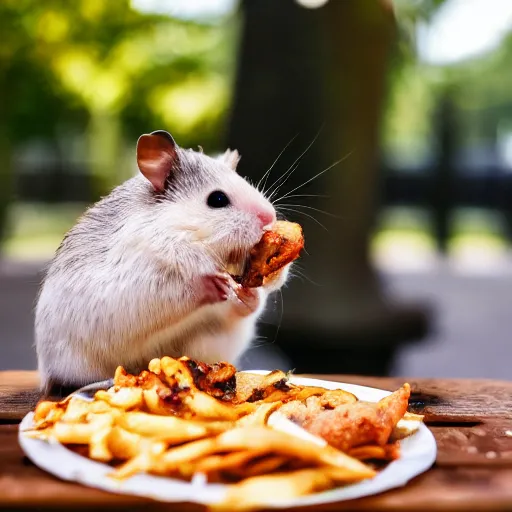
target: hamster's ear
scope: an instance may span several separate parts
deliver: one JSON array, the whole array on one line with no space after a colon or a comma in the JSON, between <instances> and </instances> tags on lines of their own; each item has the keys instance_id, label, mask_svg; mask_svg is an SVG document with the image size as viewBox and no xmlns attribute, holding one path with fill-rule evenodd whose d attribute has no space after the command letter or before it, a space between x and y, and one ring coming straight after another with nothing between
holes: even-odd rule
<instances>
[{"instance_id":1,"label":"hamster's ear","mask_svg":"<svg viewBox=\"0 0 512 512\"><path fill-rule=\"evenodd\" d=\"M233 150L227 149L223 155L222 157L222 161L229 167L234 170L236 170L238 164L241 158L237 150Z\"/></svg>"},{"instance_id":2,"label":"hamster's ear","mask_svg":"<svg viewBox=\"0 0 512 512\"><path fill-rule=\"evenodd\" d=\"M165 131L162 130L143 135L138 139L137 146L137 163L141 172L152 185L157 192L164 192L166 181L178 161L177 150L177 146L171 135Z\"/></svg>"}]
</instances>

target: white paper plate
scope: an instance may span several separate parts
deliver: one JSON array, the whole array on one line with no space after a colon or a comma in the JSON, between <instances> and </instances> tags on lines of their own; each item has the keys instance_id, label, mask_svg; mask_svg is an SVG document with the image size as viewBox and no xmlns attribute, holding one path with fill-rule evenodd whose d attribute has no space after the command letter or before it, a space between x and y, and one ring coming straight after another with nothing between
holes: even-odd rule
<instances>
[{"instance_id":1,"label":"white paper plate","mask_svg":"<svg viewBox=\"0 0 512 512\"><path fill-rule=\"evenodd\" d=\"M32 424L33 413L29 413L20 424L19 442L26 455L36 465L59 478L112 492L146 497L169 502L192 502L205 505L217 503L222 500L226 487L220 484L207 484L201 474L197 475L191 483L184 482L173 479L142 474L136 475L122 482L113 481L107 475L112 469L107 465L87 459L69 450L56 441L50 442L29 438L23 434L23 430L30 428ZM376 494L405 485L411 479L429 469L436 459L436 444L433 435L425 425L421 424L419 430L411 436L401 441L401 457L391 463L373 479L289 501L272 503L273 508L282 508L321 504L353 499ZM355 385L313 379L292 377L291 382L299 385L318 386L330 389L343 389L354 394L361 400L375 402L390 394L388 391ZM313 437L275 412L269 422L276 428L287 430L292 435L298 435L309 438ZM252 371L252 373L269 373L265 371Z\"/></svg>"}]
</instances>

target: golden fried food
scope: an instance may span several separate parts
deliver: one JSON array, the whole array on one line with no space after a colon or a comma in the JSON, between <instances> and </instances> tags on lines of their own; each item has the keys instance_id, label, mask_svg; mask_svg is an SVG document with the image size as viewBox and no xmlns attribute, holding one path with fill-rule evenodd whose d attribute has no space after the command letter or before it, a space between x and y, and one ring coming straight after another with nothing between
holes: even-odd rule
<instances>
[{"instance_id":1,"label":"golden fried food","mask_svg":"<svg viewBox=\"0 0 512 512\"><path fill-rule=\"evenodd\" d=\"M324 408L320 400L307 400L306 404L296 402L287 404L281 408L280 412L312 434L323 438L331 445L345 452L355 447L368 444L383 446L389 441L391 435L397 424L407 411L410 388L409 384L404 384L401 388L377 403L359 401L352 404L342 404L330 409Z\"/></svg>"},{"instance_id":2,"label":"golden fried food","mask_svg":"<svg viewBox=\"0 0 512 512\"><path fill-rule=\"evenodd\" d=\"M336 468L328 468L316 467L287 472L281 472L271 475L263 474L246 479L235 485L231 486L224 501L211 507L212 512L225 512L233 510L256 510L266 505L270 506L277 503L335 487L337 484L344 483L342 479L338 481Z\"/></svg>"},{"instance_id":3,"label":"golden fried food","mask_svg":"<svg viewBox=\"0 0 512 512\"><path fill-rule=\"evenodd\" d=\"M248 509L371 478L377 473L366 461L385 462L399 458L400 441L422 418L406 412L410 389L408 384L377 403L363 402L347 391L295 385L290 382L289 374L276 370L265 375L238 372L228 363L207 364L184 357L178 359L164 357L150 361L147 369L133 376L121 367L117 368L112 388L97 392L92 402L73 395L57 403L46 401L39 402L34 414L34 427L24 435L45 440L57 440L82 455L112 465L111 478L122 480L141 472L188 480L198 473L204 474L209 482L229 484L225 500L213 508ZM276 410L318 437L299 437L300 433L268 420ZM293 427L281 416L288 427Z\"/></svg>"},{"instance_id":4,"label":"golden fried food","mask_svg":"<svg viewBox=\"0 0 512 512\"><path fill-rule=\"evenodd\" d=\"M262 285L266 279L271 279L273 275L283 267L298 258L304 246L304 239L301 226L298 224L285 221L276 221L271 230L265 232L262 238L250 252L249 260L241 280L241 284L246 287L257 287Z\"/></svg>"},{"instance_id":5,"label":"golden fried food","mask_svg":"<svg viewBox=\"0 0 512 512\"><path fill-rule=\"evenodd\" d=\"M400 454L398 443L394 443L390 444L387 444L383 446L371 445L360 446L349 450L347 454L361 461L372 460L374 461L379 460L384 460L386 461L398 459Z\"/></svg>"}]
</instances>

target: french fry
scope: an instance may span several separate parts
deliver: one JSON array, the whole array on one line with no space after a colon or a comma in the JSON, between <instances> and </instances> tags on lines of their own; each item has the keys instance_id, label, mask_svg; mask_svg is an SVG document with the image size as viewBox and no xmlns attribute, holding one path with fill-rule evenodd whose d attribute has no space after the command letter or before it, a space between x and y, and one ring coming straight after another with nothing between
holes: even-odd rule
<instances>
[{"instance_id":1,"label":"french fry","mask_svg":"<svg viewBox=\"0 0 512 512\"><path fill-rule=\"evenodd\" d=\"M53 427L46 426L44 427L37 427L29 429L23 431L24 436L33 439L37 439L45 441L49 441L50 439L54 438L53 433Z\"/></svg>"},{"instance_id":2,"label":"french fry","mask_svg":"<svg viewBox=\"0 0 512 512\"><path fill-rule=\"evenodd\" d=\"M167 474L175 472L179 469L180 464L184 464L195 460L215 452L216 448L216 440L212 438L197 440L169 450L164 453L160 449L160 445L156 448L139 450L139 453L125 464L116 469L111 475L115 478L122 479L139 472L152 472L158 474ZM160 444L164 446L165 450L164 442Z\"/></svg>"},{"instance_id":3,"label":"french fry","mask_svg":"<svg viewBox=\"0 0 512 512\"><path fill-rule=\"evenodd\" d=\"M268 473L272 473L280 468L290 460L289 457L277 455L269 455L248 465L244 467L239 468L239 474L245 478L251 477Z\"/></svg>"},{"instance_id":4,"label":"french fry","mask_svg":"<svg viewBox=\"0 0 512 512\"><path fill-rule=\"evenodd\" d=\"M222 455L214 455L203 458L197 462L195 468L197 472L210 473L224 471L236 468L243 468L253 459L259 457L262 453L261 451L253 450L246 450L244 451L237 451Z\"/></svg>"},{"instance_id":5,"label":"french fry","mask_svg":"<svg viewBox=\"0 0 512 512\"><path fill-rule=\"evenodd\" d=\"M42 401L38 403L34 412L34 421L36 424L43 421L48 421L48 418L53 415L56 421L59 417L63 414L65 409L63 404L55 402L49 401Z\"/></svg>"},{"instance_id":6,"label":"french fry","mask_svg":"<svg viewBox=\"0 0 512 512\"><path fill-rule=\"evenodd\" d=\"M346 482L355 481L375 476L375 471L352 457L329 446L320 446L315 443L289 435L279 431L264 427L235 428L217 436L218 449L243 450L241 449L262 450L292 457L297 457L315 464L337 467L344 470L346 475Z\"/></svg>"},{"instance_id":7,"label":"french fry","mask_svg":"<svg viewBox=\"0 0 512 512\"><path fill-rule=\"evenodd\" d=\"M192 442L179 447L174 448L164 453L162 457L162 464L166 471L174 470L181 463L198 459L219 451L219 448L217 440L219 438L208 438L201 440Z\"/></svg>"},{"instance_id":8,"label":"french fry","mask_svg":"<svg viewBox=\"0 0 512 512\"><path fill-rule=\"evenodd\" d=\"M185 464L215 452L216 448L216 444L215 439L210 438L192 442L170 450L163 453L165 446L162 442L164 449L160 450L160 445L145 449L140 450L139 454L132 458L126 463L115 470L111 476L118 479L123 479L139 472L150 472L158 474L170 474L178 471L181 465Z\"/></svg>"},{"instance_id":9,"label":"french fry","mask_svg":"<svg viewBox=\"0 0 512 512\"><path fill-rule=\"evenodd\" d=\"M393 443L382 446L372 445L366 445L354 448L348 451L349 455L360 460L381 460L386 461L394 460L399 457L400 452L399 443Z\"/></svg>"},{"instance_id":10,"label":"french fry","mask_svg":"<svg viewBox=\"0 0 512 512\"><path fill-rule=\"evenodd\" d=\"M217 422L213 423L188 421L175 416L159 416L142 412L128 412L119 418L118 425L131 432L156 439L171 444L179 444L184 442L201 438L227 430L233 425L229 422L225 423Z\"/></svg>"},{"instance_id":11,"label":"french fry","mask_svg":"<svg viewBox=\"0 0 512 512\"><path fill-rule=\"evenodd\" d=\"M114 421L114 413L87 413L88 422L84 423L74 422L67 422L61 421L54 424L52 428L52 436L56 438L59 442L66 444L90 444L94 438L95 445L100 442L100 437L94 434L105 429L110 429ZM100 453L103 448L97 447L97 453Z\"/></svg>"},{"instance_id":12,"label":"french fry","mask_svg":"<svg viewBox=\"0 0 512 512\"><path fill-rule=\"evenodd\" d=\"M143 390L137 387L122 387L118 389L112 388L110 390L106 391L101 390L96 392L95 399L103 401L112 406L127 410L141 407L143 403Z\"/></svg>"},{"instance_id":13,"label":"french fry","mask_svg":"<svg viewBox=\"0 0 512 512\"><path fill-rule=\"evenodd\" d=\"M114 426L109 432L106 440L108 449L112 454L114 459L123 460L133 459L145 451L155 451L159 453L164 451L166 447L165 443L146 438L128 431L118 426Z\"/></svg>"},{"instance_id":14,"label":"french fry","mask_svg":"<svg viewBox=\"0 0 512 512\"><path fill-rule=\"evenodd\" d=\"M239 427L243 426L247 426L266 425L269 417L271 413L278 409L282 404L281 402L273 402L271 403L264 403L258 406L254 411L249 414L242 417L237 421L236 425Z\"/></svg>"},{"instance_id":15,"label":"french fry","mask_svg":"<svg viewBox=\"0 0 512 512\"><path fill-rule=\"evenodd\" d=\"M255 510L263 506L277 504L284 501L291 500L310 493L328 489L334 487L334 481L324 468L320 467L262 476L251 477L231 486L228 490L225 498L221 503L209 506L211 512L225 512L235 510L241 510L246 511Z\"/></svg>"},{"instance_id":16,"label":"french fry","mask_svg":"<svg viewBox=\"0 0 512 512\"><path fill-rule=\"evenodd\" d=\"M350 456L355 458L359 460L383 460L387 458L386 450L383 446L371 445L362 446L350 449L348 453Z\"/></svg>"},{"instance_id":17,"label":"french fry","mask_svg":"<svg viewBox=\"0 0 512 512\"><path fill-rule=\"evenodd\" d=\"M142 436L130 432L118 426L114 426L109 432L106 442L109 450L115 459L120 460L125 460L134 458L140 453L139 446L142 439Z\"/></svg>"},{"instance_id":18,"label":"french fry","mask_svg":"<svg viewBox=\"0 0 512 512\"><path fill-rule=\"evenodd\" d=\"M242 416L254 411L258 407L255 404L247 403L231 406L223 403L204 392L197 391L184 398L183 402L192 413L198 416L206 419L230 421L235 421Z\"/></svg>"},{"instance_id":19,"label":"french fry","mask_svg":"<svg viewBox=\"0 0 512 512\"><path fill-rule=\"evenodd\" d=\"M77 423L85 421L90 414L107 413L113 409L106 403L101 401L93 401L91 402L77 397L73 397L68 401L66 409L59 420L68 423Z\"/></svg>"},{"instance_id":20,"label":"french fry","mask_svg":"<svg viewBox=\"0 0 512 512\"><path fill-rule=\"evenodd\" d=\"M125 479L135 474L145 472L164 473L165 469L161 462L161 455L164 451L166 447L165 443L152 441L145 439L141 439L137 445L138 453L133 457L110 473L109 477L120 480Z\"/></svg>"},{"instance_id":21,"label":"french fry","mask_svg":"<svg viewBox=\"0 0 512 512\"><path fill-rule=\"evenodd\" d=\"M58 422L51 428L51 435L62 444L89 444L94 433L97 428L98 427L91 423L70 423Z\"/></svg>"},{"instance_id":22,"label":"french fry","mask_svg":"<svg viewBox=\"0 0 512 512\"><path fill-rule=\"evenodd\" d=\"M176 411L170 406L162 399L159 396L156 389L152 387L152 389L143 390L143 401L146 408L149 412L155 415L163 415L161 416L174 415Z\"/></svg>"},{"instance_id":23,"label":"french fry","mask_svg":"<svg viewBox=\"0 0 512 512\"><path fill-rule=\"evenodd\" d=\"M137 386L137 377L133 375L127 373L125 369L121 366L117 366L114 376L114 388L123 387L127 387L129 388Z\"/></svg>"},{"instance_id":24,"label":"french fry","mask_svg":"<svg viewBox=\"0 0 512 512\"><path fill-rule=\"evenodd\" d=\"M148 367L149 371L157 375L161 374L161 365L160 361L162 361L158 358L154 358L156 359L153 359L149 362Z\"/></svg>"},{"instance_id":25,"label":"french fry","mask_svg":"<svg viewBox=\"0 0 512 512\"><path fill-rule=\"evenodd\" d=\"M95 431L92 435L90 439L89 448L89 457L92 459L103 462L110 462L114 457L108 446L108 438L112 428L109 424Z\"/></svg>"},{"instance_id":26,"label":"french fry","mask_svg":"<svg viewBox=\"0 0 512 512\"><path fill-rule=\"evenodd\" d=\"M165 378L165 380L172 388L177 383L181 389L197 389L192 376L189 370L183 362L166 356L160 359L160 369Z\"/></svg>"}]
</instances>

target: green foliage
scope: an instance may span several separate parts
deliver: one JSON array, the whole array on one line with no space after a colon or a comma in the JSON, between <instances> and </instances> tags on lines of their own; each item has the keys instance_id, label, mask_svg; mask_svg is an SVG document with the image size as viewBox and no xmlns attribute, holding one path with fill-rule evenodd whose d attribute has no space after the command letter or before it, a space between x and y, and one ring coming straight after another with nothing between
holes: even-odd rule
<instances>
[{"instance_id":1,"label":"green foliage","mask_svg":"<svg viewBox=\"0 0 512 512\"><path fill-rule=\"evenodd\" d=\"M222 149L225 117L229 103L237 33L236 16L201 24L135 11L128 0L1 0L0 5L0 123L0 242L11 200L14 169L13 154L33 140L42 141L58 155L63 163L77 161L86 166L93 179L94 199L106 193L132 172L135 143L140 134L156 129L166 129L172 132L179 144L185 147L201 145L208 151Z\"/></svg>"},{"instance_id":2,"label":"green foliage","mask_svg":"<svg viewBox=\"0 0 512 512\"><path fill-rule=\"evenodd\" d=\"M493 143L500 130L512 132L512 102L510 98L512 87L512 35L505 39L496 51L449 66L435 67L418 62L415 52L415 34L418 22L428 22L442 4L443 0L395 0L400 35L390 76L390 90L383 128L383 136L387 154L400 154L402 161L418 161L432 150L433 116L441 94L450 96L457 109L459 143L467 146L482 142Z\"/></svg>"},{"instance_id":3,"label":"green foliage","mask_svg":"<svg viewBox=\"0 0 512 512\"><path fill-rule=\"evenodd\" d=\"M8 126L10 141L25 142L33 137L41 137L55 141L62 127L73 126L80 132L88 129L89 120L94 116L120 118L123 138L128 137L132 144L142 132L158 127L173 130L182 144L201 143L211 147L220 146L222 118L229 100L230 82L234 59L233 40L236 35L236 25L228 19L206 25L172 19L166 16L140 13L131 8L129 0L52 0L44 2L37 0L3 0L0 4L2 43L0 50L0 91L7 104L2 120Z\"/></svg>"}]
</instances>

